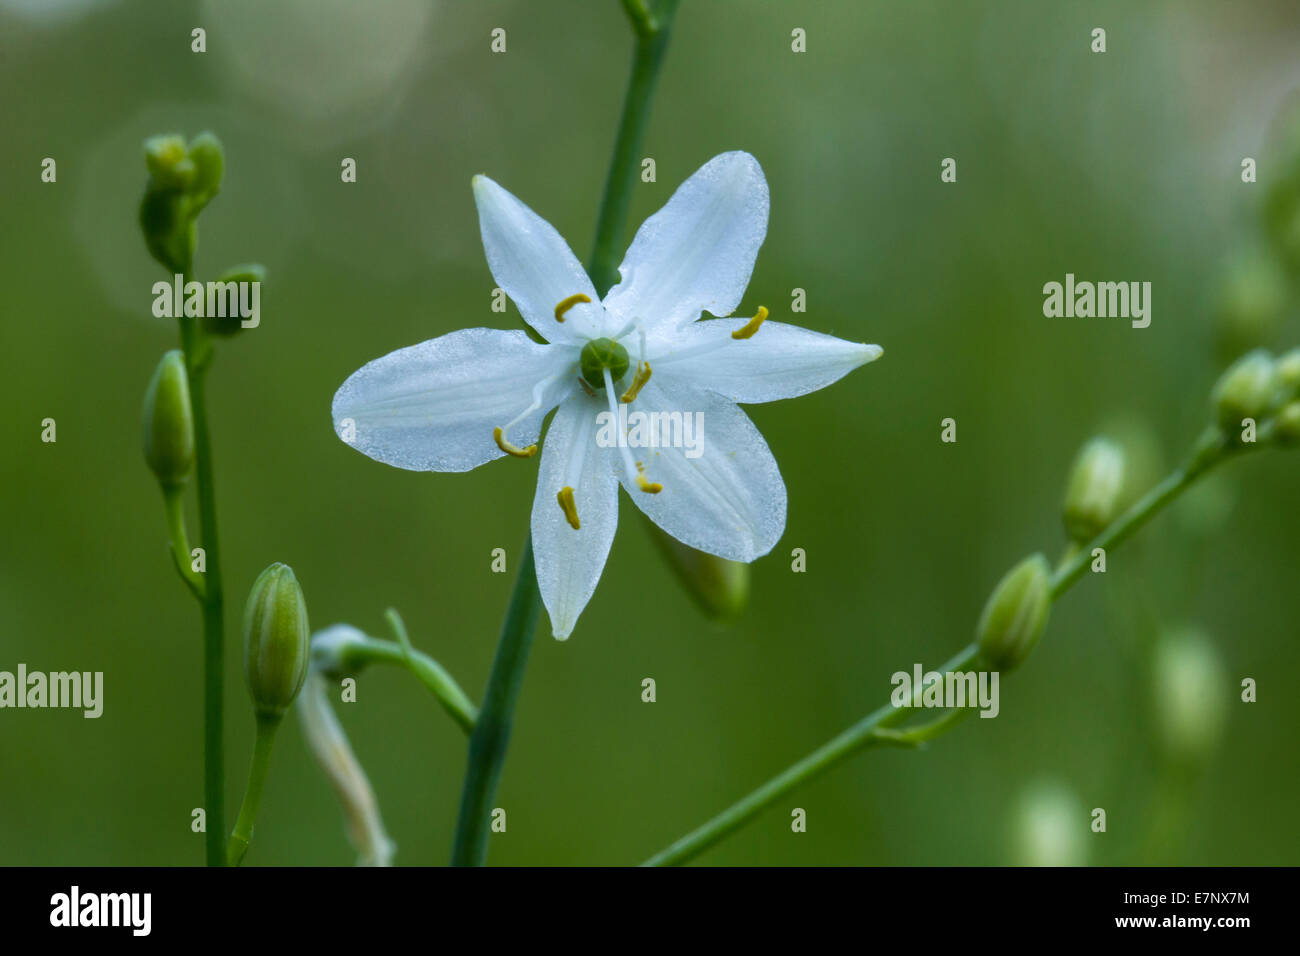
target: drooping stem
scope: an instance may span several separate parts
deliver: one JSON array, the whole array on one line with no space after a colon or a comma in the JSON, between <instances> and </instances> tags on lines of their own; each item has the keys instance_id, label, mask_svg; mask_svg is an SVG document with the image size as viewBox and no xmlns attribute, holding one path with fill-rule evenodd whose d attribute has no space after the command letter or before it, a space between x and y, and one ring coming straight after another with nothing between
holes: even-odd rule
<instances>
[{"instance_id":1,"label":"drooping stem","mask_svg":"<svg viewBox=\"0 0 1300 956\"><path fill-rule=\"evenodd\" d=\"M211 442L206 411L205 384L211 349L193 317L181 317L180 324L182 345L189 381L190 402L194 426L201 545L204 551L203 593L199 596L203 621L204 796L206 861L209 866L222 866L225 860L223 720L224 668L224 605L218 537ZM189 282L188 268L182 280Z\"/></svg>"},{"instance_id":2,"label":"drooping stem","mask_svg":"<svg viewBox=\"0 0 1300 956\"><path fill-rule=\"evenodd\" d=\"M541 608L530 536L525 544L482 705L472 733L451 860L452 865L482 865L486 859L491 814L509 740L514 711ZM679 0L659 0L652 15L644 0L624 0L637 37L632 71L600 210L589 273L599 295L605 295L617 277L615 262L626 221L631 190L635 184L638 152L648 117L650 100L667 45L668 31Z\"/></svg>"},{"instance_id":3,"label":"drooping stem","mask_svg":"<svg viewBox=\"0 0 1300 956\"><path fill-rule=\"evenodd\" d=\"M833 767L853 753L878 745L916 745L942 735L962 720L971 708L958 709L927 725L907 731L885 733L881 731L905 720L909 710L888 704L870 714L727 809L646 861L645 866L678 865L689 861L737 829L778 798ZM1068 556L1054 576L1050 593L1053 601L1077 582L1092 561L1092 549L1099 547L1109 550L1119 545L1189 488L1195 481L1241 446L1230 446L1217 429L1203 435L1187 464L1174 471L1108 526L1095 540ZM973 644L938 669L943 672L964 670L977 660L977 648Z\"/></svg>"},{"instance_id":4,"label":"drooping stem","mask_svg":"<svg viewBox=\"0 0 1300 956\"><path fill-rule=\"evenodd\" d=\"M282 715L258 714L256 720L256 730L253 755L250 765L249 776L239 814L228 844L225 849L227 866L239 866L251 842L253 829L269 768L273 741L282 719Z\"/></svg>"}]
</instances>

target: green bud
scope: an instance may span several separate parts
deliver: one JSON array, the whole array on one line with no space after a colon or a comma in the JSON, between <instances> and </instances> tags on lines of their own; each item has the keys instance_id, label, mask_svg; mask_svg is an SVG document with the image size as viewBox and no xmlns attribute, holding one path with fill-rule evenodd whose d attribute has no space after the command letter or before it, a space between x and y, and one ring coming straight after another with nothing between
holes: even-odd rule
<instances>
[{"instance_id":1,"label":"green bud","mask_svg":"<svg viewBox=\"0 0 1300 956\"><path fill-rule=\"evenodd\" d=\"M187 272L193 257L196 235L193 221L189 216L189 199L182 192L147 189L140 203L139 220L146 245L153 258L174 274Z\"/></svg>"},{"instance_id":2,"label":"green bud","mask_svg":"<svg viewBox=\"0 0 1300 956\"><path fill-rule=\"evenodd\" d=\"M580 368L582 376L588 384L597 389L604 388L603 370L608 369L614 382L618 382L626 373L630 364L627 351L620 343L608 338L600 338L588 342L580 354Z\"/></svg>"},{"instance_id":3,"label":"green bud","mask_svg":"<svg viewBox=\"0 0 1300 956\"><path fill-rule=\"evenodd\" d=\"M1300 347L1286 353L1277 360L1276 367L1279 385L1285 395L1289 398L1300 398Z\"/></svg>"},{"instance_id":4,"label":"green bud","mask_svg":"<svg viewBox=\"0 0 1300 956\"><path fill-rule=\"evenodd\" d=\"M224 171L224 151L218 138L212 132L202 132L190 143L188 155L195 169L191 188L196 195L204 198L204 202L218 191L221 184Z\"/></svg>"},{"instance_id":5,"label":"green bud","mask_svg":"<svg viewBox=\"0 0 1300 956\"><path fill-rule=\"evenodd\" d=\"M1087 820L1086 808L1082 806L1076 795L1062 784L1052 781L1040 780L1027 787L1018 799L1014 831L1013 861L1016 865L1041 867L1056 866L1080 866L1086 861L1087 847L1084 835L1087 831L1079 822Z\"/></svg>"},{"instance_id":6,"label":"green bud","mask_svg":"<svg viewBox=\"0 0 1300 956\"><path fill-rule=\"evenodd\" d=\"M727 620L738 616L747 605L750 581L750 568L748 564L723 558L699 551L677 540L647 519L646 523L662 554L682 584L706 615L716 620Z\"/></svg>"},{"instance_id":7,"label":"green bud","mask_svg":"<svg viewBox=\"0 0 1300 956\"><path fill-rule=\"evenodd\" d=\"M1153 690L1152 697L1160 743L1166 755L1179 762L1195 764L1212 754L1221 738L1227 715L1230 685L1218 654L1206 636L1196 630L1182 630L1163 634L1156 645L1153 666Z\"/></svg>"},{"instance_id":8,"label":"green bud","mask_svg":"<svg viewBox=\"0 0 1300 956\"><path fill-rule=\"evenodd\" d=\"M985 606L977 627L977 638L981 655L987 662L1000 671L1009 671L1020 665L1035 647L1046 626L1051 604L1050 587L1052 574L1046 558L1039 553L1025 559L1002 578Z\"/></svg>"},{"instance_id":9,"label":"green bud","mask_svg":"<svg viewBox=\"0 0 1300 956\"><path fill-rule=\"evenodd\" d=\"M1269 353L1263 350L1255 350L1240 358L1223 374L1214 388L1213 401L1218 424L1230 433L1240 428L1243 419L1250 418L1258 421L1273 408L1278 392L1278 381L1275 361Z\"/></svg>"},{"instance_id":10,"label":"green bud","mask_svg":"<svg viewBox=\"0 0 1300 956\"><path fill-rule=\"evenodd\" d=\"M244 667L247 685L257 713L261 716L278 717L291 705L306 678L309 662L309 625L303 593L290 566L275 562L260 574L250 591L244 614Z\"/></svg>"},{"instance_id":11,"label":"green bud","mask_svg":"<svg viewBox=\"0 0 1300 956\"><path fill-rule=\"evenodd\" d=\"M1215 314L1215 334L1220 357L1226 362L1234 359L1249 350L1270 343L1285 314L1288 295L1286 277L1273 256L1258 250L1253 250L1237 257L1229 265L1223 281Z\"/></svg>"},{"instance_id":12,"label":"green bud","mask_svg":"<svg viewBox=\"0 0 1300 956\"><path fill-rule=\"evenodd\" d=\"M1072 541L1081 544L1091 540L1113 521L1119 509L1125 476L1125 458L1119 445L1105 438L1094 438L1085 444L1077 456L1069 477L1063 508L1063 516L1067 533Z\"/></svg>"},{"instance_id":13,"label":"green bud","mask_svg":"<svg viewBox=\"0 0 1300 956\"><path fill-rule=\"evenodd\" d=\"M173 134L150 137L145 143L145 160L151 179L150 190L186 190L193 184L197 166L188 155L183 137Z\"/></svg>"},{"instance_id":14,"label":"green bud","mask_svg":"<svg viewBox=\"0 0 1300 956\"><path fill-rule=\"evenodd\" d=\"M235 309L233 314L222 316L204 316L199 319L201 328L207 333L226 337L235 335L242 330L242 318ZM266 274L265 266L254 263L233 266L220 275L215 281L219 283L264 283Z\"/></svg>"},{"instance_id":15,"label":"green bud","mask_svg":"<svg viewBox=\"0 0 1300 956\"><path fill-rule=\"evenodd\" d=\"M1292 446L1300 444L1300 401L1293 401L1282 408L1274 421L1274 433L1278 441L1286 445Z\"/></svg>"},{"instance_id":16,"label":"green bud","mask_svg":"<svg viewBox=\"0 0 1300 956\"><path fill-rule=\"evenodd\" d=\"M173 488L184 484L193 468L195 449L194 431L187 372L182 351L172 349L162 357L146 390L142 417L143 429L143 449L146 462L164 488Z\"/></svg>"}]
</instances>

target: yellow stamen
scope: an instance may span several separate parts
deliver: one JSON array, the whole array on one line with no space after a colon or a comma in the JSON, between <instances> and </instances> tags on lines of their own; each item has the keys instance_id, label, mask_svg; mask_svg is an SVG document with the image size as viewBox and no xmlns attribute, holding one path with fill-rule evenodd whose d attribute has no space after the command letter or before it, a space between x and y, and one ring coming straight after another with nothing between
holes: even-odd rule
<instances>
[{"instance_id":1,"label":"yellow stamen","mask_svg":"<svg viewBox=\"0 0 1300 956\"><path fill-rule=\"evenodd\" d=\"M592 300L586 295L582 293L577 293L564 299L557 304L554 311L557 322L564 323L564 314L577 304L582 303L590 303Z\"/></svg>"},{"instance_id":2,"label":"yellow stamen","mask_svg":"<svg viewBox=\"0 0 1300 956\"><path fill-rule=\"evenodd\" d=\"M639 488L644 492L652 494L657 494L663 490L663 485L655 482L651 482L645 477L644 470L644 466L642 462L636 462L637 472L637 476L636 481Z\"/></svg>"},{"instance_id":3,"label":"yellow stamen","mask_svg":"<svg viewBox=\"0 0 1300 956\"><path fill-rule=\"evenodd\" d=\"M631 403L651 377L651 366L646 362L640 362L631 385L621 397L619 402L626 403Z\"/></svg>"},{"instance_id":4,"label":"yellow stamen","mask_svg":"<svg viewBox=\"0 0 1300 956\"><path fill-rule=\"evenodd\" d=\"M580 530L580 522L574 499L574 491L572 487L566 486L557 493L557 500L570 526L575 530Z\"/></svg>"},{"instance_id":5,"label":"yellow stamen","mask_svg":"<svg viewBox=\"0 0 1300 956\"><path fill-rule=\"evenodd\" d=\"M768 316L768 310L764 307L760 306L755 315L747 324L731 333L732 339L747 339L753 336Z\"/></svg>"},{"instance_id":6,"label":"yellow stamen","mask_svg":"<svg viewBox=\"0 0 1300 956\"><path fill-rule=\"evenodd\" d=\"M536 454L538 449L536 443L525 448L519 448L506 440L504 430L500 427L496 427L493 432L495 441L500 449L504 452L512 456L522 458L529 458Z\"/></svg>"}]
</instances>

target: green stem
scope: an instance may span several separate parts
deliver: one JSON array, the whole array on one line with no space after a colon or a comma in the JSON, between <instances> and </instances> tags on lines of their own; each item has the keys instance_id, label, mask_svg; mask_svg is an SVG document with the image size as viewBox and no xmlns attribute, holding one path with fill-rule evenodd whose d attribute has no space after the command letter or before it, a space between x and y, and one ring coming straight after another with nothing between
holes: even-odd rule
<instances>
[{"instance_id":1,"label":"green stem","mask_svg":"<svg viewBox=\"0 0 1300 956\"><path fill-rule=\"evenodd\" d=\"M914 746L944 734L968 715L970 708L958 709L931 723L909 731L891 732L886 729L905 720L908 710L887 705L876 710L721 813L642 864L654 866L683 864L732 833L778 798L834 766L855 752L879 745ZM1209 430L1202 436L1187 464L1173 472L1124 513L1086 547L1068 555L1053 577L1051 596L1054 601L1078 580L1092 561L1091 549L1098 547L1109 549L1118 546L1234 450L1218 430ZM964 670L977 659L977 646L971 645L938 669L942 672ZM914 689L914 699L919 696L921 688Z\"/></svg>"},{"instance_id":2,"label":"green stem","mask_svg":"<svg viewBox=\"0 0 1300 956\"><path fill-rule=\"evenodd\" d=\"M467 733L472 733L477 720L478 711L458 683L439 662L421 651L388 641L368 637L363 640L351 641L340 650L338 664L341 671L350 673L372 663L391 664L409 671L430 691L453 719Z\"/></svg>"},{"instance_id":3,"label":"green stem","mask_svg":"<svg viewBox=\"0 0 1300 956\"><path fill-rule=\"evenodd\" d=\"M514 710L541 608L530 536L525 545L477 722L472 733L451 860L452 865L482 865L486 860L491 812L506 753ZM668 31L679 0L660 0L652 17L644 0L624 0L637 34L633 67L599 214L589 274L599 294L603 296L618 278L615 263L624 229L651 97L668 39Z\"/></svg>"},{"instance_id":4,"label":"green stem","mask_svg":"<svg viewBox=\"0 0 1300 956\"><path fill-rule=\"evenodd\" d=\"M226 861L228 866L238 866L248 850L269 767L273 742L283 715L258 714L256 718L256 734L248 781L238 817L226 849Z\"/></svg>"},{"instance_id":5,"label":"green stem","mask_svg":"<svg viewBox=\"0 0 1300 956\"><path fill-rule=\"evenodd\" d=\"M190 385L191 410L194 423L201 544L204 550L204 583L202 596L204 681L204 800L206 815L206 859L209 866L224 866L225 857L223 725L224 691L224 605L218 537L211 443L206 411L205 385L211 346L204 339L193 316L180 319L181 338ZM182 280L189 282L190 271L187 267Z\"/></svg>"},{"instance_id":6,"label":"green stem","mask_svg":"<svg viewBox=\"0 0 1300 956\"><path fill-rule=\"evenodd\" d=\"M163 489L164 504L173 559L177 572L199 602L204 600L202 579L192 570L190 549L184 516L184 498L180 487L169 487Z\"/></svg>"},{"instance_id":7,"label":"green stem","mask_svg":"<svg viewBox=\"0 0 1300 956\"><path fill-rule=\"evenodd\" d=\"M470 737L468 761L451 861L452 865L482 865L486 858L490 818L509 740L514 710L541 607L530 538L526 542L479 716Z\"/></svg>"},{"instance_id":8,"label":"green stem","mask_svg":"<svg viewBox=\"0 0 1300 956\"><path fill-rule=\"evenodd\" d=\"M877 709L819 748L761 786L741 800L645 862L646 866L676 865L688 861L740 827L756 814L806 781L835 766L854 753L877 746L898 743L900 736L878 732L905 719L909 713L908 708L897 708L891 703ZM977 649L973 643L938 669L942 672L964 670L976 659ZM914 690L914 704L923 689L917 686Z\"/></svg>"}]
</instances>

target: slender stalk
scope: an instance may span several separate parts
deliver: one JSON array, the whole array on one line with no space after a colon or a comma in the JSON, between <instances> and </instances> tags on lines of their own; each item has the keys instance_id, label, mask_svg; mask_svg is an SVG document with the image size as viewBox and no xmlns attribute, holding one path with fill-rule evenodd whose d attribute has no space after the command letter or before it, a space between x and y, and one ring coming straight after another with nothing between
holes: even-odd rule
<instances>
[{"instance_id":1,"label":"slender stalk","mask_svg":"<svg viewBox=\"0 0 1300 956\"><path fill-rule=\"evenodd\" d=\"M889 705L881 707L704 824L643 863L647 866L677 865L690 860L737 829L778 798L829 769L852 754L878 745L913 746L942 735L962 720L971 708L951 711L942 718L912 730L894 732L887 729L905 719L909 711ZM1196 480L1235 451L1217 430L1210 430L1200 439L1189 462L1159 483L1084 548L1068 552L1052 580L1051 595L1053 601L1077 582L1089 565L1094 547L1111 549L1122 543L1191 486ZM942 672L964 670L977 660L977 648L973 644L938 669ZM915 688L913 702L922 690Z\"/></svg>"},{"instance_id":2,"label":"slender stalk","mask_svg":"<svg viewBox=\"0 0 1300 956\"><path fill-rule=\"evenodd\" d=\"M458 683L440 663L425 653L398 643L368 637L348 644L340 651L339 664L344 671L353 671L371 663L391 664L408 670L429 690L458 725L468 733L473 732L479 712Z\"/></svg>"},{"instance_id":3,"label":"slender stalk","mask_svg":"<svg viewBox=\"0 0 1300 956\"><path fill-rule=\"evenodd\" d=\"M470 737L468 761L451 861L452 865L482 865L486 860L490 818L509 740L514 710L541 607L530 538L526 542L478 720Z\"/></svg>"},{"instance_id":4,"label":"slender stalk","mask_svg":"<svg viewBox=\"0 0 1300 956\"><path fill-rule=\"evenodd\" d=\"M486 860L490 818L508 744L513 714L541 607L530 536L525 545L478 719L472 732L451 861L452 865L482 865ZM618 278L615 262L623 233L651 98L668 40L668 31L679 0L660 0L651 14L646 0L624 0L637 36L632 71L601 204L589 273L598 293L603 296Z\"/></svg>"},{"instance_id":5,"label":"slender stalk","mask_svg":"<svg viewBox=\"0 0 1300 956\"><path fill-rule=\"evenodd\" d=\"M203 621L204 707L204 803L206 814L205 844L207 866L222 866L225 860L223 721L224 717L224 601L219 550L211 442L206 411L205 385L207 368L211 357L210 344L203 339L194 317L181 317L180 322L182 346L189 378L191 409L194 425L201 544L204 550L204 586L200 600ZM186 268L182 281L189 282L190 270Z\"/></svg>"},{"instance_id":6,"label":"slender stalk","mask_svg":"<svg viewBox=\"0 0 1300 956\"><path fill-rule=\"evenodd\" d=\"M248 780L238 818L226 849L226 863L230 866L238 866L246 853L251 842L253 829L269 767L274 738L282 719L282 715L258 714L256 721L256 733Z\"/></svg>"},{"instance_id":7,"label":"slender stalk","mask_svg":"<svg viewBox=\"0 0 1300 956\"><path fill-rule=\"evenodd\" d=\"M163 490L164 504L173 559L177 572L195 597L201 603L204 599L202 579L192 571L190 547L184 519L184 498L180 487L168 487Z\"/></svg>"}]
</instances>

